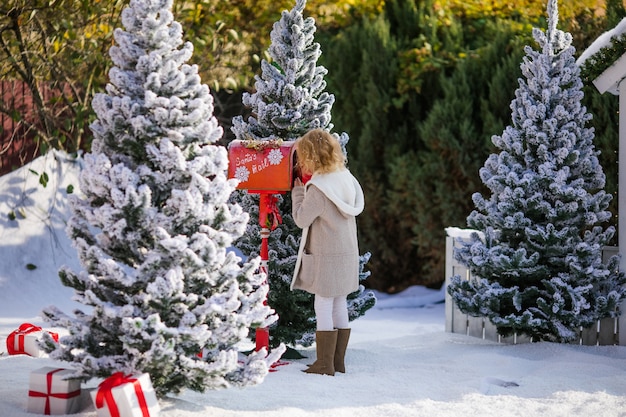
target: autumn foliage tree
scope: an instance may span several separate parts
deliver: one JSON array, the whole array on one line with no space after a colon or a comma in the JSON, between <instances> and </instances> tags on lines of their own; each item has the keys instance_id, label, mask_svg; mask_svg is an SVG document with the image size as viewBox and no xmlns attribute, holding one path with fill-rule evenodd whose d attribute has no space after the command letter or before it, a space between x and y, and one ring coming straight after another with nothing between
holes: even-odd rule
<instances>
[{"instance_id":1,"label":"autumn foliage tree","mask_svg":"<svg viewBox=\"0 0 626 417\"><path fill-rule=\"evenodd\" d=\"M89 141L88 125L94 119L90 104L94 91L103 85L108 67L106 54L112 38L112 28L118 24L120 10L127 1L85 2L74 0L5 0L0 6L0 79L23 82L28 95L32 97L33 107L13 108L4 97L0 102L0 112L14 120L19 126L22 133L36 138L41 152L45 153L48 147L73 152L85 146L85 141ZM7 97L24 92L5 92Z\"/></svg>"}]
</instances>

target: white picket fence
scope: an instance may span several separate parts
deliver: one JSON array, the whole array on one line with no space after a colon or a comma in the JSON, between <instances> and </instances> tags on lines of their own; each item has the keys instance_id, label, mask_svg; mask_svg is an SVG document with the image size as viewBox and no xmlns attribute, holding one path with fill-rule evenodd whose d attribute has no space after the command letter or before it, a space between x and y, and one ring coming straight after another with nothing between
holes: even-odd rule
<instances>
[{"instance_id":1,"label":"white picket fence","mask_svg":"<svg viewBox=\"0 0 626 417\"><path fill-rule=\"evenodd\" d=\"M447 332L458 333L498 342L513 344L531 342L530 338L524 335L516 335L505 337L498 334L496 328L488 319L481 317L473 317L461 312L446 291L445 306L445 328ZM626 345L626 315L621 318L608 318L599 320L596 326L580 330L579 340L572 342L584 345ZM454 228L446 228L446 243L445 284L447 288L451 277L458 274L468 280L472 279L470 271L463 265L454 259L453 249L460 239L469 239L470 230ZM618 252L617 247L605 247L603 251L603 257L605 261ZM621 311L626 311L626 302L623 302L620 307Z\"/></svg>"}]
</instances>

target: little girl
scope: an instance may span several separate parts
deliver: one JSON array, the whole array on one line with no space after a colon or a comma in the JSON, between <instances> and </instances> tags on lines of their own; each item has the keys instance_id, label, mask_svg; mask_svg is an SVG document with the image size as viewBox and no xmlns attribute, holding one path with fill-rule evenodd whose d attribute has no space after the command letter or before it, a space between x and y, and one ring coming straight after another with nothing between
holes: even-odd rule
<instances>
[{"instance_id":1,"label":"little girl","mask_svg":"<svg viewBox=\"0 0 626 417\"><path fill-rule=\"evenodd\" d=\"M292 190L292 214L295 222L303 231L291 289L300 289L316 295L314 303L317 323L316 340L317 360L303 372L330 375L345 371L344 359L350 333L346 296L358 289L359 255L357 236L356 216L362 212L364 207L364 196L359 183L346 167L345 158L338 140L324 129L313 129L297 140L295 144L300 171L303 177L312 176L305 184L297 177Z\"/></svg>"}]
</instances>

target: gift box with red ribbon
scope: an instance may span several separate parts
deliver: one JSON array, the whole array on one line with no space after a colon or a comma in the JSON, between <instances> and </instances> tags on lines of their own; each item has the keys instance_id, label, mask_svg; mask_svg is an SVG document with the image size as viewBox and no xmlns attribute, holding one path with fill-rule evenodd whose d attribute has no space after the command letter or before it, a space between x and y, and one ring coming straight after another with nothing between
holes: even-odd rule
<instances>
[{"instance_id":1,"label":"gift box with red ribbon","mask_svg":"<svg viewBox=\"0 0 626 417\"><path fill-rule=\"evenodd\" d=\"M33 370L30 375L27 408L27 412L48 415L60 415L73 414L79 412L82 408L80 380L64 379L75 372L73 370L60 368L48 367Z\"/></svg>"},{"instance_id":2,"label":"gift box with red ribbon","mask_svg":"<svg viewBox=\"0 0 626 417\"><path fill-rule=\"evenodd\" d=\"M9 334L6 341L7 351L9 355L25 354L35 357L39 357L46 356L46 353L40 348L38 343L44 331L42 328L29 323L23 323L20 327ZM54 332L45 331L50 334L55 341L58 342L58 334Z\"/></svg>"},{"instance_id":3,"label":"gift box with red ribbon","mask_svg":"<svg viewBox=\"0 0 626 417\"><path fill-rule=\"evenodd\" d=\"M137 375L127 375L119 372L106 379L98 386L97 390L92 391L91 395L98 417L154 417L158 415L160 408L150 378L149 374L145 373Z\"/></svg>"}]
</instances>

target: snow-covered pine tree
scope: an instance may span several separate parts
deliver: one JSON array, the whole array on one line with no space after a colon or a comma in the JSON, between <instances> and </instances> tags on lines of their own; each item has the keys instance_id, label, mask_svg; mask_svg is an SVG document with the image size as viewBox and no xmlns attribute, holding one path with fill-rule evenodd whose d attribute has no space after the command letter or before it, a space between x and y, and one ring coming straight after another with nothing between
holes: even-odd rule
<instances>
[{"instance_id":1,"label":"snow-covered pine tree","mask_svg":"<svg viewBox=\"0 0 626 417\"><path fill-rule=\"evenodd\" d=\"M172 0L132 0L122 14L123 29L115 29L116 44L109 49L113 64L106 92L95 96L92 103L97 118L91 126L94 136L91 153L85 155L80 181L81 196L72 199L72 213L67 230L74 243L84 270L78 273L63 267L59 273L63 284L74 288L76 300L89 307L89 311L76 311L73 318L52 305L44 310L46 320L69 331L58 346L47 343L52 358L73 363L78 378L107 377L116 372L149 374L158 396L188 388L199 391L230 386L243 386L261 382L272 362L280 358L284 345L267 357L263 350L242 360L236 346L248 336L249 328L269 325L277 318L264 303L263 275L256 274L258 259L243 263L229 248L234 240L244 233L248 217L239 206L228 202L236 184L227 178L227 153L224 147L215 145L223 132L213 114L213 100L207 86L201 83L197 67L186 64L193 51L191 43L183 42L181 25L173 19Z\"/></svg>"},{"instance_id":2,"label":"snow-covered pine tree","mask_svg":"<svg viewBox=\"0 0 626 417\"><path fill-rule=\"evenodd\" d=\"M468 267L477 279L468 281L458 276L453 277L448 292L462 311L473 316L488 317L502 335L525 334L536 340L567 342L577 337L581 326L588 327L601 318L615 315L617 305L624 292L624 274L618 268L618 257L613 257L606 265L602 261L602 247L607 244L614 234L612 226L604 229L598 224L611 218L607 208L612 196L604 192L605 177L593 144L594 131L586 126L591 116L581 104L583 86L575 61L571 35L557 29L558 15L557 0L548 0L548 27L546 33L534 27L533 35L542 50L536 51L527 45L521 67L523 76L510 107L512 111L512 126L506 127L502 135L491 138L500 153L490 155L480 173L481 178L492 194L488 200L478 193L472 197L476 208L467 218L469 227L479 231L455 253L456 258Z\"/></svg>"},{"instance_id":3,"label":"snow-covered pine tree","mask_svg":"<svg viewBox=\"0 0 626 417\"><path fill-rule=\"evenodd\" d=\"M326 86L324 77L327 73L325 67L316 65L321 52L320 45L314 41L315 23L313 17L303 18L306 0L297 0L293 9L283 12L279 21L275 23L271 32L271 44L268 52L273 62L261 61L262 75L256 77L255 93L243 95L243 104L252 109L252 115L246 121L240 116L234 118L232 130L238 140L266 141L279 139L294 140L313 128L332 129L331 112L334 96L324 91ZM289 287L296 261L301 230L295 225L291 216L291 201L288 196L278 195L278 205L283 221L269 236L269 287L268 304L279 314L279 319L270 329L270 345L275 346L281 343L309 345L313 343L316 324L312 295L302 291L290 291ZM358 318L376 303L374 294L361 288L348 297L349 316L351 320ZM259 253L261 241L258 222L251 221L244 236L235 242L235 246L248 256L255 256ZM259 196L242 192L232 195L250 215L250 219L258 219ZM363 269L371 254L367 253L361 257L361 280L366 279L370 274ZM349 139L346 133L336 136L344 148Z\"/></svg>"}]
</instances>

